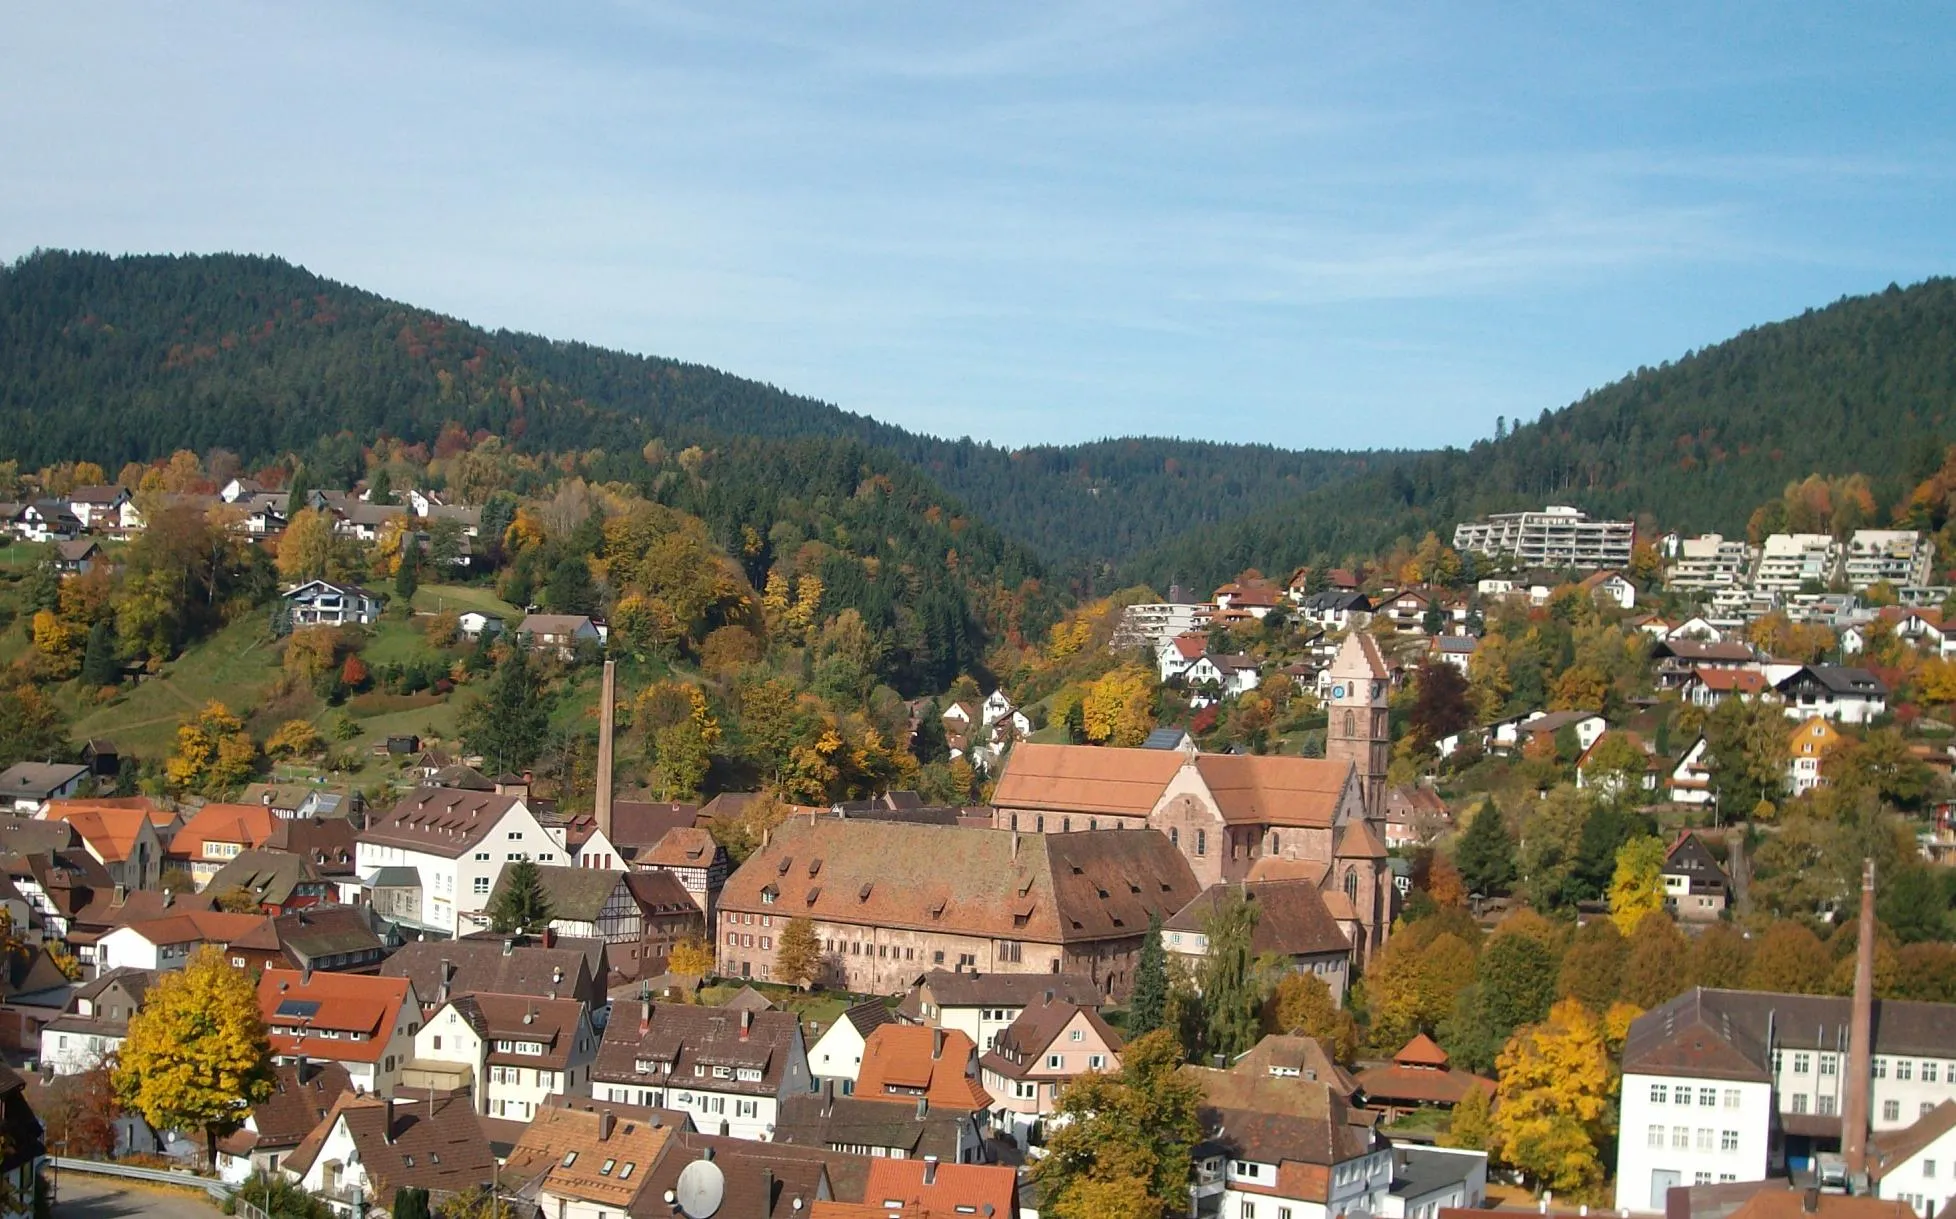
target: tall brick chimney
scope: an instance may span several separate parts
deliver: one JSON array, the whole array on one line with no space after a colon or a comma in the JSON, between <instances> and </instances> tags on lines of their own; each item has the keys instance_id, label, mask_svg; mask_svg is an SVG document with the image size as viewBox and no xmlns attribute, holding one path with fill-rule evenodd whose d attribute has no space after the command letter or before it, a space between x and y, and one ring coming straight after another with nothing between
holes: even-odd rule
<instances>
[{"instance_id":1,"label":"tall brick chimney","mask_svg":"<svg viewBox=\"0 0 1956 1219\"><path fill-rule=\"evenodd\" d=\"M597 826L607 842L611 841L614 772L615 690L615 661L608 659L604 662L599 713L599 738L596 765L596 787L594 797L594 815Z\"/></svg>"},{"instance_id":2,"label":"tall brick chimney","mask_svg":"<svg viewBox=\"0 0 1956 1219\"><path fill-rule=\"evenodd\" d=\"M1866 1182L1867 1146L1871 1116L1873 974L1876 946L1875 889L1874 862L1868 858L1864 863L1859 921L1855 980L1852 1004L1847 1079L1848 1086L1843 1105L1843 1148L1846 1167L1853 1188L1860 1189Z\"/></svg>"}]
</instances>

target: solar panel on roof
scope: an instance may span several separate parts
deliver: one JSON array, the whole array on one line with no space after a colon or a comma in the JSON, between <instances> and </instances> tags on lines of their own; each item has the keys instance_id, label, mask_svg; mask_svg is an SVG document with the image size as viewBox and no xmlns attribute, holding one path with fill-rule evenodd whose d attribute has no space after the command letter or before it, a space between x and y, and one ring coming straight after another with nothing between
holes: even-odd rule
<instances>
[{"instance_id":1,"label":"solar panel on roof","mask_svg":"<svg viewBox=\"0 0 1956 1219\"><path fill-rule=\"evenodd\" d=\"M309 1019L317 1015L320 1005L319 1001L296 999L283 999L276 1010L276 1016L303 1019Z\"/></svg>"}]
</instances>

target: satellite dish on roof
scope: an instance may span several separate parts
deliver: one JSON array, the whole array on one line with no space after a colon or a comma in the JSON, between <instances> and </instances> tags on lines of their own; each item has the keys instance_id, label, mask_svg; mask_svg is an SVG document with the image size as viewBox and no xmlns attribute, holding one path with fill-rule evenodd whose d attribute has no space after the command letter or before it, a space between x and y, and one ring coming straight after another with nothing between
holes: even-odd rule
<instances>
[{"instance_id":1,"label":"satellite dish on roof","mask_svg":"<svg viewBox=\"0 0 1956 1219\"><path fill-rule=\"evenodd\" d=\"M718 1165L707 1159L700 1159L686 1166L679 1175L676 1188L678 1206L687 1219L710 1219L722 1205L725 1186L724 1174Z\"/></svg>"}]
</instances>

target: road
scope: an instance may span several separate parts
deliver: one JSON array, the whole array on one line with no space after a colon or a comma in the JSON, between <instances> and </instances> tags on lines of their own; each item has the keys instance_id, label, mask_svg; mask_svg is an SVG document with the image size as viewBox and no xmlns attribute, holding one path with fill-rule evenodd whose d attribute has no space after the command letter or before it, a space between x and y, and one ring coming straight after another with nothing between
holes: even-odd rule
<instances>
[{"instance_id":1,"label":"road","mask_svg":"<svg viewBox=\"0 0 1956 1219\"><path fill-rule=\"evenodd\" d=\"M138 1216L148 1216L154 1219L218 1219L220 1212L202 1194L163 1188L147 1188L138 1184L75 1172L60 1172L54 1216L58 1219L134 1219Z\"/></svg>"}]
</instances>

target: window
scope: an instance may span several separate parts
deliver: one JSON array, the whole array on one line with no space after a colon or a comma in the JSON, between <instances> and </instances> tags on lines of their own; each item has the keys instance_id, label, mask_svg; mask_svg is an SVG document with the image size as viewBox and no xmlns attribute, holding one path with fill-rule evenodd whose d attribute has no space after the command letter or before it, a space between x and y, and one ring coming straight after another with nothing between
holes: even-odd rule
<instances>
[{"instance_id":1,"label":"window","mask_svg":"<svg viewBox=\"0 0 1956 1219\"><path fill-rule=\"evenodd\" d=\"M1835 1055L1829 1054L1821 1054L1819 1061L1819 1074L1823 1076L1833 1076L1837 1074L1838 1068L1838 1061Z\"/></svg>"},{"instance_id":2,"label":"window","mask_svg":"<svg viewBox=\"0 0 1956 1219\"><path fill-rule=\"evenodd\" d=\"M1793 1055L1793 1073L1797 1075L1805 1075L1810 1072L1811 1060L1811 1054L1800 1052Z\"/></svg>"},{"instance_id":3,"label":"window","mask_svg":"<svg viewBox=\"0 0 1956 1219\"><path fill-rule=\"evenodd\" d=\"M1888 1063L1886 1058L1876 1057L1873 1061L1872 1076L1876 1079L1884 1079L1888 1077Z\"/></svg>"},{"instance_id":4,"label":"window","mask_svg":"<svg viewBox=\"0 0 1956 1219\"><path fill-rule=\"evenodd\" d=\"M763 904L770 905L774 904L776 897L775 892L770 889L763 888L761 895Z\"/></svg>"},{"instance_id":5,"label":"window","mask_svg":"<svg viewBox=\"0 0 1956 1219\"><path fill-rule=\"evenodd\" d=\"M1704 1185L1712 1183L1712 1173L1705 1171L1699 1171L1694 1174L1694 1184L1699 1185Z\"/></svg>"},{"instance_id":6,"label":"window","mask_svg":"<svg viewBox=\"0 0 1956 1219\"><path fill-rule=\"evenodd\" d=\"M1206 854L1206 830L1202 829L1197 829L1196 856L1202 856Z\"/></svg>"},{"instance_id":7,"label":"window","mask_svg":"<svg viewBox=\"0 0 1956 1219\"><path fill-rule=\"evenodd\" d=\"M1808 1096L1804 1093L1796 1093L1791 1097L1792 1103L1791 1112L1795 1114L1804 1114L1808 1112Z\"/></svg>"},{"instance_id":8,"label":"window","mask_svg":"<svg viewBox=\"0 0 1956 1219\"><path fill-rule=\"evenodd\" d=\"M1891 1099L1883 1102L1883 1120L1891 1122L1899 1120L1899 1101Z\"/></svg>"},{"instance_id":9,"label":"window","mask_svg":"<svg viewBox=\"0 0 1956 1219\"><path fill-rule=\"evenodd\" d=\"M1647 1129L1647 1147L1660 1150L1665 1144L1665 1127L1661 1125L1650 1125Z\"/></svg>"},{"instance_id":10,"label":"window","mask_svg":"<svg viewBox=\"0 0 1956 1219\"><path fill-rule=\"evenodd\" d=\"M1698 1096L1698 1102L1700 1106L1708 1108L1715 1107L1718 1101L1718 1093L1716 1089L1710 1088L1700 1088Z\"/></svg>"},{"instance_id":11,"label":"window","mask_svg":"<svg viewBox=\"0 0 1956 1219\"><path fill-rule=\"evenodd\" d=\"M1835 1116L1837 1112L1837 1098L1832 1095L1822 1095L1817 1098L1817 1113L1823 1116Z\"/></svg>"},{"instance_id":12,"label":"window","mask_svg":"<svg viewBox=\"0 0 1956 1219\"><path fill-rule=\"evenodd\" d=\"M1680 1085L1674 1091L1674 1103L1687 1106L1691 1104L1691 1089L1687 1086Z\"/></svg>"},{"instance_id":13,"label":"window","mask_svg":"<svg viewBox=\"0 0 1956 1219\"><path fill-rule=\"evenodd\" d=\"M1069 1040L1076 1043L1083 1041L1084 1035L1083 1030L1075 1029L1070 1032Z\"/></svg>"},{"instance_id":14,"label":"window","mask_svg":"<svg viewBox=\"0 0 1956 1219\"><path fill-rule=\"evenodd\" d=\"M1653 1104L1666 1104L1668 1091L1667 1086L1663 1084L1652 1084L1650 1090L1650 1099Z\"/></svg>"},{"instance_id":15,"label":"window","mask_svg":"<svg viewBox=\"0 0 1956 1219\"><path fill-rule=\"evenodd\" d=\"M472 892L476 895L485 895L489 892L490 884L490 878L483 876L473 877Z\"/></svg>"},{"instance_id":16,"label":"window","mask_svg":"<svg viewBox=\"0 0 1956 1219\"><path fill-rule=\"evenodd\" d=\"M1685 1126L1677 1126L1672 1129L1672 1148L1676 1150L1688 1150L1690 1146L1690 1128Z\"/></svg>"},{"instance_id":17,"label":"window","mask_svg":"<svg viewBox=\"0 0 1956 1219\"><path fill-rule=\"evenodd\" d=\"M1179 849L1179 828L1171 826L1169 832L1170 841L1172 846Z\"/></svg>"},{"instance_id":18,"label":"window","mask_svg":"<svg viewBox=\"0 0 1956 1219\"><path fill-rule=\"evenodd\" d=\"M1047 1056L1047 1068L1053 1070L1058 1070L1063 1068L1063 1056L1059 1054L1052 1054Z\"/></svg>"},{"instance_id":19,"label":"window","mask_svg":"<svg viewBox=\"0 0 1956 1219\"><path fill-rule=\"evenodd\" d=\"M1934 1083L1938 1081L1938 1064L1934 1061L1925 1061L1922 1065L1922 1081L1928 1083Z\"/></svg>"},{"instance_id":20,"label":"window","mask_svg":"<svg viewBox=\"0 0 1956 1219\"><path fill-rule=\"evenodd\" d=\"M1104 1056L1099 1054L1089 1055L1089 1069L1096 1070L1103 1069L1105 1062Z\"/></svg>"},{"instance_id":21,"label":"window","mask_svg":"<svg viewBox=\"0 0 1956 1219\"><path fill-rule=\"evenodd\" d=\"M1738 1131L1730 1129L1721 1130L1720 1150L1724 1152L1736 1152L1739 1148L1739 1135Z\"/></svg>"},{"instance_id":22,"label":"window","mask_svg":"<svg viewBox=\"0 0 1956 1219\"><path fill-rule=\"evenodd\" d=\"M1907 1081L1913 1078L1913 1061L1905 1059L1896 1061L1895 1076L1898 1081Z\"/></svg>"},{"instance_id":23,"label":"window","mask_svg":"<svg viewBox=\"0 0 1956 1219\"><path fill-rule=\"evenodd\" d=\"M1696 1150L1703 1152L1708 1152L1712 1150L1713 1142L1713 1131L1708 1128L1698 1128L1696 1132Z\"/></svg>"},{"instance_id":24,"label":"window","mask_svg":"<svg viewBox=\"0 0 1956 1219\"><path fill-rule=\"evenodd\" d=\"M1254 1219L1255 1213L1254 1203L1246 1198L1241 1204L1240 1219Z\"/></svg>"},{"instance_id":25,"label":"window","mask_svg":"<svg viewBox=\"0 0 1956 1219\"><path fill-rule=\"evenodd\" d=\"M1932 1159L1925 1159L1922 1163L1922 1176L1925 1180L1930 1179L1935 1179L1936 1175L1936 1161Z\"/></svg>"},{"instance_id":26,"label":"window","mask_svg":"<svg viewBox=\"0 0 1956 1219\"><path fill-rule=\"evenodd\" d=\"M1728 1110L1734 1110L1741 1107L1741 1092L1736 1089L1726 1089L1723 1094L1724 1100L1724 1108Z\"/></svg>"}]
</instances>

